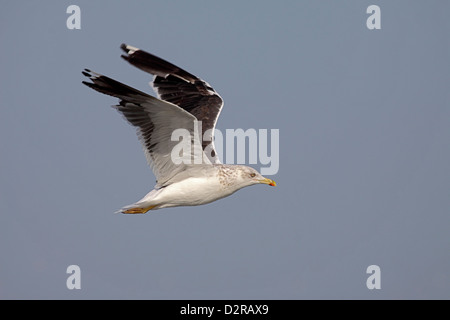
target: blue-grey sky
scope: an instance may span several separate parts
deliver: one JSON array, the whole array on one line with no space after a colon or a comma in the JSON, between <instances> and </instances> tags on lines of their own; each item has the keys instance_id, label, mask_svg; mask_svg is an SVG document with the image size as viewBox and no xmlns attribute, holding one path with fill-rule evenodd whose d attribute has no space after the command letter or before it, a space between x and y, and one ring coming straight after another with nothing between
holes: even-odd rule
<instances>
[{"instance_id":1,"label":"blue-grey sky","mask_svg":"<svg viewBox=\"0 0 450 320\"><path fill-rule=\"evenodd\" d=\"M195 1L73 1L6 2L0 13L0 108L0 299L18 299L132 299L450 299L450 66L448 1ZM149 169L134 130L110 106L118 100L95 92L82 85L81 69L88 68L150 93L150 76L121 60L120 43L134 45L164 58L207 80L225 100L217 129L280 129L279 170L273 177L278 187L254 186L206 206L163 209L143 215L114 214L120 207L137 201L153 187L155 178ZM81 30L68 30L66 8L73 3L81 8ZM381 30L368 30L366 7L374 4L381 8ZM78 265L81 270L81 290L67 290L67 266ZM381 271L381 289L368 290L366 268L377 264Z\"/></svg>"}]
</instances>

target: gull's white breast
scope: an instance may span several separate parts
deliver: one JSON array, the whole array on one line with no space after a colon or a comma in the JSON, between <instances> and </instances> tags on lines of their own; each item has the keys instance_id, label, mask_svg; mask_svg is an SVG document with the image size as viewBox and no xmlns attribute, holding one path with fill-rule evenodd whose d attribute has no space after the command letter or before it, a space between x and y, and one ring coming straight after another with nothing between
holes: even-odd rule
<instances>
[{"instance_id":1,"label":"gull's white breast","mask_svg":"<svg viewBox=\"0 0 450 320\"><path fill-rule=\"evenodd\" d=\"M217 176L211 177L191 177L169 185L158 190L154 190L147 195L152 197L151 201L156 202L161 204L159 208L178 206L194 206L209 203L234 193L238 189L222 184ZM148 200L144 198L143 201ZM154 191L158 191L152 194Z\"/></svg>"}]
</instances>

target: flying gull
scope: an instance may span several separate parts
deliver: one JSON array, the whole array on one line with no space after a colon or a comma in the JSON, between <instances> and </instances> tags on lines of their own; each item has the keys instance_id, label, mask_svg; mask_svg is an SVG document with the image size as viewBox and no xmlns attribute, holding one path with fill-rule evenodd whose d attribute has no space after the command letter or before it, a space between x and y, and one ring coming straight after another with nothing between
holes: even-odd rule
<instances>
[{"instance_id":1,"label":"flying gull","mask_svg":"<svg viewBox=\"0 0 450 320\"><path fill-rule=\"evenodd\" d=\"M192 74L164 60L137 48L122 43L121 48L126 54L121 57L137 68L154 75L153 80L150 84L157 93L157 98L140 91L86 68L82 73L92 81L82 83L97 91L120 99L119 104L113 107L120 112L129 123L136 127L138 137L142 144L147 160L157 180L154 189L136 203L122 208L119 212L130 214L145 213L150 210L180 206L192 206L206 204L230 195L244 187L256 184L265 184L276 186L274 181L264 177L250 166L221 164L214 148L213 135L215 126L223 105L223 100L209 84ZM173 157L173 150L181 141L173 141L172 134L176 129L183 129L191 135L189 152L182 152L179 159Z\"/></svg>"}]
</instances>

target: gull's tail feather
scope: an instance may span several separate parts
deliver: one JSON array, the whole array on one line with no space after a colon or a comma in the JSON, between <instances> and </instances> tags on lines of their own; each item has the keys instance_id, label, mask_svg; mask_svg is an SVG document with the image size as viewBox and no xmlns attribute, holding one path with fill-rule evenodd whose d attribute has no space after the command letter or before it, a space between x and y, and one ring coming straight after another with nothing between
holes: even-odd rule
<instances>
[{"instance_id":1,"label":"gull's tail feather","mask_svg":"<svg viewBox=\"0 0 450 320\"><path fill-rule=\"evenodd\" d=\"M115 213L134 214L142 214L147 212L150 210L154 210L158 209L161 205L161 203L155 199L158 194L159 194L160 190L161 189L155 189L151 191L146 195L146 196L137 202L133 204L126 206L115 212Z\"/></svg>"},{"instance_id":2,"label":"gull's tail feather","mask_svg":"<svg viewBox=\"0 0 450 320\"><path fill-rule=\"evenodd\" d=\"M131 214L143 214L149 211L150 210L156 210L158 205L153 205L141 207L137 207L133 205L131 205L123 208L118 211L116 211L116 213Z\"/></svg>"}]
</instances>

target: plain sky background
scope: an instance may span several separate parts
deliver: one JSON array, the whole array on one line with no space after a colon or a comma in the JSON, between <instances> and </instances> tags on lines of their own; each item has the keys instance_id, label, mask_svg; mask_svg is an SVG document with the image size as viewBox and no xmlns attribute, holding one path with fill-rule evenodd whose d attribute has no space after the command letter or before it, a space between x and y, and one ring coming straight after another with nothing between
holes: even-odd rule
<instances>
[{"instance_id":1,"label":"plain sky background","mask_svg":"<svg viewBox=\"0 0 450 320\"><path fill-rule=\"evenodd\" d=\"M0 13L0 106L0 298L7 299L437 299L450 299L450 37L450 1L328 1L6 1ZM153 187L155 178L149 169L134 130L110 106L118 100L98 93L82 85L81 69L88 68L150 93L150 76L121 60L120 43L133 45L162 57L208 81L226 101L217 129L280 129L280 170L273 178L278 187L254 186L206 206L163 209L144 215L113 214L119 208L137 201ZM73 263L81 267L81 290L66 289L66 268ZM81 7L81 30L66 29L67 7L73 3ZM381 290L366 289L366 268L374 264L381 268ZM366 8L374 3L381 7L381 30L368 30Z\"/></svg>"}]
</instances>

